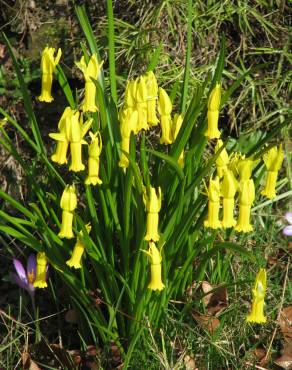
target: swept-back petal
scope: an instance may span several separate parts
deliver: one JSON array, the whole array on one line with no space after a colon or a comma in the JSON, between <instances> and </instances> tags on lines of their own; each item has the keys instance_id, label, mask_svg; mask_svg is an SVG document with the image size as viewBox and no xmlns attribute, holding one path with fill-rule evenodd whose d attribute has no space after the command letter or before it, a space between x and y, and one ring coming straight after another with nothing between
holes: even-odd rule
<instances>
[{"instance_id":1,"label":"swept-back petal","mask_svg":"<svg viewBox=\"0 0 292 370\"><path fill-rule=\"evenodd\" d=\"M292 226L292 212L287 212L284 217L285 217L285 218Z\"/></svg>"},{"instance_id":2,"label":"swept-back petal","mask_svg":"<svg viewBox=\"0 0 292 370\"><path fill-rule=\"evenodd\" d=\"M19 260L14 258L13 261L14 266L17 274L20 279L25 283L23 284L27 284L27 279L25 270L22 264Z\"/></svg>"},{"instance_id":3,"label":"swept-back petal","mask_svg":"<svg viewBox=\"0 0 292 370\"><path fill-rule=\"evenodd\" d=\"M290 226L286 226L283 230L283 234L287 236L292 236L292 225L288 225Z\"/></svg>"}]
</instances>

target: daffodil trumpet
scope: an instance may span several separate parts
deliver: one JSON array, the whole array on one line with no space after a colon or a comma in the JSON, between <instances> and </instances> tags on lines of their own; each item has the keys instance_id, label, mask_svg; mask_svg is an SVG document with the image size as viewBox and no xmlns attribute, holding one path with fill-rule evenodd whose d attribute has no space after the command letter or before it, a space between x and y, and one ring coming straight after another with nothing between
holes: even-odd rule
<instances>
[{"instance_id":1,"label":"daffodil trumpet","mask_svg":"<svg viewBox=\"0 0 292 370\"><path fill-rule=\"evenodd\" d=\"M69 239L74 238L74 234L72 229L73 221L73 213L75 209L77 206L77 198L75 189L74 185L68 186L70 185L67 185L63 192L60 203L60 206L62 210L62 220L61 227L60 231L58 235L61 238L65 238Z\"/></svg>"},{"instance_id":2,"label":"daffodil trumpet","mask_svg":"<svg viewBox=\"0 0 292 370\"><path fill-rule=\"evenodd\" d=\"M78 111L70 116L72 117L67 117L68 123L67 121L66 128L67 130L66 135L70 143L71 161L70 165L69 170L75 172L83 171L86 168L82 161L82 145L87 144L83 137L85 136L91 125L93 120L91 119L88 120L83 124Z\"/></svg>"},{"instance_id":3,"label":"daffodil trumpet","mask_svg":"<svg viewBox=\"0 0 292 370\"><path fill-rule=\"evenodd\" d=\"M255 191L254 182L251 178L247 180L240 181L239 186L239 214L237 224L235 230L246 233L252 231L254 227L250 223L250 215L251 207L255 198Z\"/></svg>"},{"instance_id":4,"label":"daffodil trumpet","mask_svg":"<svg viewBox=\"0 0 292 370\"><path fill-rule=\"evenodd\" d=\"M236 222L234 218L234 198L238 188L238 184L231 170L228 169L224 171L224 175L221 187L221 193L223 197L223 212L222 227L225 228L230 228L235 226Z\"/></svg>"},{"instance_id":5,"label":"daffodil trumpet","mask_svg":"<svg viewBox=\"0 0 292 370\"><path fill-rule=\"evenodd\" d=\"M158 97L158 86L156 78L152 70L146 74L147 101L147 120L149 125L151 126L155 126L157 125L159 121L156 114L156 104Z\"/></svg>"},{"instance_id":6,"label":"daffodil trumpet","mask_svg":"<svg viewBox=\"0 0 292 370\"><path fill-rule=\"evenodd\" d=\"M36 277L36 278L33 284L33 286L36 288L46 288L47 286L47 281L46 283L47 277L47 261L46 254L43 252L39 252L37 255Z\"/></svg>"},{"instance_id":7,"label":"daffodil trumpet","mask_svg":"<svg viewBox=\"0 0 292 370\"><path fill-rule=\"evenodd\" d=\"M162 144L171 144L172 142L172 131L171 133L172 122L171 118L172 106L171 100L166 92L163 88L159 88L158 110L158 111L160 115L161 137L160 142Z\"/></svg>"},{"instance_id":8,"label":"daffodil trumpet","mask_svg":"<svg viewBox=\"0 0 292 370\"><path fill-rule=\"evenodd\" d=\"M207 116L208 126L205 135L209 139L217 139L219 138L221 134L219 130L218 129L219 111L221 98L221 87L219 83L217 83L213 90L212 90L208 100L208 107Z\"/></svg>"},{"instance_id":9,"label":"daffodil trumpet","mask_svg":"<svg viewBox=\"0 0 292 370\"><path fill-rule=\"evenodd\" d=\"M55 153L50 157L52 161L61 165L67 163L67 153L69 146L69 142L66 136L66 119L74 112L70 107L66 107L62 115L58 124L59 133L50 133L49 136L53 139L57 141L56 149Z\"/></svg>"},{"instance_id":10,"label":"daffodil trumpet","mask_svg":"<svg viewBox=\"0 0 292 370\"><path fill-rule=\"evenodd\" d=\"M158 193L154 187L150 187L148 194L144 194L144 201L146 206L147 214L147 221L146 234L144 238L144 240L151 241L158 241L160 237L158 230L159 218L159 212L161 208L161 189L159 186L158 191Z\"/></svg>"},{"instance_id":11,"label":"daffodil trumpet","mask_svg":"<svg viewBox=\"0 0 292 370\"><path fill-rule=\"evenodd\" d=\"M257 323L261 324L266 322L267 320L264 314L264 300L266 292L266 279L267 281L266 273L266 269L262 268L261 268L256 277L254 288L253 287L252 293L253 297L251 310L250 314L246 317L247 322L256 323Z\"/></svg>"},{"instance_id":12,"label":"daffodil trumpet","mask_svg":"<svg viewBox=\"0 0 292 370\"><path fill-rule=\"evenodd\" d=\"M145 78L144 76L140 76L140 77L137 83L136 92L136 108L138 112L138 122L137 126L138 126L137 130L141 132L142 129L147 130L149 129L147 118L147 90Z\"/></svg>"},{"instance_id":13,"label":"daffodil trumpet","mask_svg":"<svg viewBox=\"0 0 292 370\"><path fill-rule=\"evenodd\" d=\"M121 146L122 151L121 156L119 163L119 167L126 168L129 166L129 162L128 158L125 153L129 154L130 148L130 140L131 132L135 133L137 124L138 122L138 116L139 116L138 112L139 111L126 109L121 114L120 120L121 124L120 126L121 132L122 141Z\"/></svg>"},{"instance_id":14,"label":"daffodil trumpet","mask_svg":"<svg viewBox=\"0 0 292 370\"><path fill-rule=\"evenodd\" d=\"M45 48L42 53L41 63L42 81L41 94L39 97L40 101L49 103L53 101L54 99L51 93L53 81L53 74L60 60L62 53L61 49L58 50L56 57L54 57L55 49L56 48L46 47Z\"/></svg>"},{"instance_id":15,"label":"daffodil trumpet","mask_svg":"<svg viewBox=\"0 0 292 370\"><path fill-rule=\"evenodd\" d=\"M165 285L163 284L161 274L162 276L162 268L161 264L162 258L160 250L157 248L154 242L150 241L149 243L149 247L148 251L143 250L144 253L148 256L150 263L150 282L148 286L148 288L155 291L156 290L160 291L164 289Z\"/></svg>"},{"instance_id":16,"label":"daffodil trumpet","mask_svg":"<svg viewBox=\"0 0 292 370\"><path fill-rule=\"evenodd\" d=\"M173 120L171 134L172 132L172 141L173 143L176 139L181 128L183 121L184 117L183 114L175 114ZM181 168L185 167L184 166L184 151L183 149L178 159L178 163Z\"/></svg>"},{"instance_id":17,"label":"daffodil trumpet","mask_svg":"<svg viewBox=\"0 0 292 370\"><path fill-rule=\"evenodd\" d=\"M281 168L284 157L284 153L282 148L282 144L280 144L279 149L276 147L271 148L268 152L263 155L263 159L267 169L267 174L266 183L264 188L261 193L261 194L265 196L269 199L274 199L276 196L276 186L278 174L279 169Z\"/></svg>"},{"instance_id":18,"label":"daffodil trumpet","mask_svg":"<svg viewBox=\"0 0 292 370\"><path fill-rule=\"evenodd\" d=\"M71 257L66 263L69 267L72 267L76 269L80 269L82 267L81 264L82 257L84 253L85 249L85 244L83 239L83 235L82 231L80 232L73 250ZM86 228L87 233L89 233L91 230L91 225L87 223Z\"/></svg>"},{"instance_id":19,"label":"daffodil trumpet","mask_svg":"<svg viewBox=\"0 0 292 370\"><path fill-rule=\"evenodd\" d=\"M225 148L223 148L220 153L216 160L216 167L217 173L220 179L223 177L224 173L225 169L226 171L229 163L229 157L227 152ZM219 139L215 147L215 154L220 150L223 145L223 141Z\"/></svg>"},{"instance_id":20,"label":"daffodil trumpet","mask_svg":"<svg viewBox=\"0 0 292 370\"><path fill-rule=\"evenodd\" d=\"M85 80L85 92L84 101L82 107L83 112L95 112L99 109L96 104L96 88L95 81L97 81L103 63L102 61L99 65L96 53L93 53L87 65L84 56L82 56L80 61L75 63L79 69L83 72Z\"/></svg>"},{"instance_id":21,"label":"daffodil trumpet","mask_svg":"<svg viewBox=\"0 0 292 370\"><path fill-rule=\"evenodd\" d=\"M207 218L204 222L204 226L207 227L214 229L217 229L222 227L221 223L219 219L220 201L220 187L219 178L217 175L213 181L212 177L209 182L209 186L207 191L208 199L208 214Z\"/></svg>"},{"instance_id":22,"label":"daffodil trumpet","mask_svg":"<svg viewBox=\"0 0 292 370\"><path fill-rule=\"evenodd\" d=\"M91 131L89 134L91 138L91 143L89 146L88 172L88 175L85 181L86 186L87 185L93 185L102 184L102 181L99 176L100 158L101 153L102 149L102 140L101 136L99 132L94 134Z\"/></svg>"}]
</instances>

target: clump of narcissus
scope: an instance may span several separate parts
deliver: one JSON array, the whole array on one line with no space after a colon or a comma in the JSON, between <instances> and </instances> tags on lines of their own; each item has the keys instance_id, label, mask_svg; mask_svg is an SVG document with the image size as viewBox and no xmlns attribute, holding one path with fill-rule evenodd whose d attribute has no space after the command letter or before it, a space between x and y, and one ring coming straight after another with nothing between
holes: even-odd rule
<instances>
[{"instance_id":1,"label":"clump of narcissus","mask_svg":"<svg viewBox=\"0 0 292 370\"><path fill-rule=\"evenodd\" d=\"M264 300L266 292L266 279L267 281L266 273L266 269L262 268L261 268L256 277L255 283L252 292L253 297L251 310L250 314L246 317L247 322L256 323L257 323L261 324L266 322L267 320L265 316L264 315Z\"/></svg>"},{"instance_id":2,"label":"clump of narcissus","mask_svg":"<svg viewBox=\"0 0 292 370\"><path fill-rule=\"evenodd\" d=\"M219 177L217 176L216 175L215 179L210 178L209 185L207 192L208 198L208 214L207 218L204 222L204 226L207 227L214 229L217 229L222 227L221 223L219 220L220 198L220 188Z\"/></svg>"},{"instance_id":3,"label":"clump of narcissus","mask_svg":"<svg viewBox=\"0 0 292 370\"><path fill-rule=\"evenodd\" d=\"M278 149L276 146L272 148L262 156L267 169L267 174L266 183L264 188L261 193L263 195L270 199L272 199L276 197L276 189L275 191L277 179L279 169L281 168L284 157L284 153L282 148L282 144L280 144Z\"/></svg>"},{"instance_id":4,"label":"clump of narcissus","mask_svg":"<svg viewBox=\"0 0 292 370\"><path fill-rule=\"evenodd\" d=\"M161 252L157 247L154 242L150 241L149 243L149 247L148 251L143 250L144 253L148 256L150 263L150 282L148 286L148 288L155 291L155 290L162 291L165 286L162 281L162 277L161 276L162 272L162 268L161 263L162 259Z\"/></svg>"},{"instance_id":5,"label":"clump of narcissus","mask_svg":"<svg viewBox=\"0 0 292 370\"><path fill-rule=\"evenodd\" d=\"M39 98L40 101L49 103L55 100L51 94L53 79L53 74L60 60L62 54L61 49L58 49L57 55L54 58L55 48L49 47L45 47L42 53L41 63L42 81L41 94Z\"/></svg>"}]
</instances>

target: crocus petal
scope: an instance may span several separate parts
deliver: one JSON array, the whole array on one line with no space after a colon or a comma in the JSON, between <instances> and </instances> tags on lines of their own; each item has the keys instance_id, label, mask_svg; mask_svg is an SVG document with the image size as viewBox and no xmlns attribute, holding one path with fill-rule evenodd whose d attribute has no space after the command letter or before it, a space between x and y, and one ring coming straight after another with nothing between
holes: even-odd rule
<instances>
[{"instance_id":1,"label":"crocus petal","mask_svg":"<svg viewBox=\"0 0 292 370\"><path fill-rule=\"evenodd\" d=\"M286 226L283 230L283 234L287 236L292 236L292 225L288 225L290 226Z\"/></svg>"},{"instance_id":2,"label":"crocus petal","mask_svg":"<svg viewBox=\"0 0 292 370\"><path fill-rule=\"evenodd\" d=\"M26 286L28 282L27 281L26 273L22 264L19 260L14 258L13 261L14 266L18 276L23 281Z\"/></svg>"},{"instance_id":3,"label":"crocus petal","mask_svg":"<svg viewBox=\"0 0 292 370\"><path fill-rule=\"evenodd\" d=\"M292 212L287 212L284 217L285 217L285 218L292 226Z\"/></svg>"},{"instance_id":4,"label":"crocus petal","mask_svg":"<svg viewBox=\"0 0 292 370\"><path fill-rule=\"evenodd\" d=\"M21 288L23 289L27 289L27 284L15 273L11 273L11 280Z\"/></svg>"},{"instance_id":5,"label":"crocus petal","mask_svg":"<svg viewBox=\"0 0 292 370\"><path fill-rule=\"evenodd\" d=\"M36 276L36 258L34 254L30 254L27 261L27 275L29 278L31 284L33 284L34 281Z\"/></svg>"}]
</instances>

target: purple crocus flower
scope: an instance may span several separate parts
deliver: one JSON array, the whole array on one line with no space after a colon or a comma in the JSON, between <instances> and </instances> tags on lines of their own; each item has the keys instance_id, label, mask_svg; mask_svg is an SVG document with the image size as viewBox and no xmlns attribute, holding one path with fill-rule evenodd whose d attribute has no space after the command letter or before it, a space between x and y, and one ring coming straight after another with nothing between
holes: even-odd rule
<instances>
[{"instance_id":1,"label":"purple crocus flower","mask_svg":"<svg viewBox=\"0 0 292 370\"><path fill-rule=\"evenodd\" d=\"M31 254L28 258L26 272L22 264L18 259L14 258L13 261L14 266L16 271L16 273L11 273L12 278L15 283L21 288L27 290L31 297L33 298L35 289L33 284L36 278L36 259L35 255Z\"/></svg>"},{"instance_id":2,"label":"purple crocus flower","mask_svg":"<svg viewBox=\"0 0 292 370\"><path fill-rule=\"evenodd\" d=\"M292 236L292 212L287 212L284 217L285 217L285 218L288 222L291 225L286 226L283 230L283 234L287 236Z\"/></svg>"}]
</instances>

